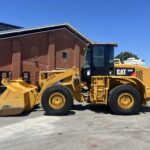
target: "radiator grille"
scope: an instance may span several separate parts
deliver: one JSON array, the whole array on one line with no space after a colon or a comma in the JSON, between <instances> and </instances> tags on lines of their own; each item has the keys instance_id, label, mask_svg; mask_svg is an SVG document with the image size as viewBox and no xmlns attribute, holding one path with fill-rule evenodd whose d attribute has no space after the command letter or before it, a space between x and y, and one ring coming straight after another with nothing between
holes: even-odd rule
<instances>
[{"instance_id":1,"label":"radiator grille","mask_svg":"<svg viewBox=\"0 0 150 150\"><path fill-rule=\"evenodd\" d=\"M141 71L136 71L136 77L140 79L141 80L143 80L143 72Z\"/></svg>"}]
</instances>

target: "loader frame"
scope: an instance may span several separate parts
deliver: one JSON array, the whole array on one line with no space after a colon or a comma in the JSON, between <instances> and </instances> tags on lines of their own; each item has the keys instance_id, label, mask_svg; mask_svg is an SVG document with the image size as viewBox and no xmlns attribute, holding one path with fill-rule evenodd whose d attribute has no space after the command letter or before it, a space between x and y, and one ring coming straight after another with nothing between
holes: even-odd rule
<instances>
[{"instance_id":1,"label":"loader frame","mask_svg":"<svg viewBox=\"0 0 150 150\"><path fill-rule=\"evenodd\" d=\"M42 71L40 71L39 78L39 83L41 90L38 92L36 92L36 87L26 83L22 80L21 79L17 80L13 80L3 79L2 84L7 87L6 91L0 96L0 116L13 115L17 115L30 110L36 105L40 104L41 102L42 97L46 89L47 89L53 85L60 85L67 86L72 92L74 99L75 99L79 102L87 102L95 104L103 104L107 105L108 103L109 92L114 88L120 85L131 85L131 86L136 88L140 93L142 99L142 103L145 104L150 97L150 88L145 85L141 80L136 77L128 76L92 76L91 79L91 83L88 92L87 90L88 95L88 99L85 99L81 91L82 87L87 86L88 86L87 83L81 82L80 80L79 71L75 66L74 68L65 70Z\"/></svg>"}]
</instances>

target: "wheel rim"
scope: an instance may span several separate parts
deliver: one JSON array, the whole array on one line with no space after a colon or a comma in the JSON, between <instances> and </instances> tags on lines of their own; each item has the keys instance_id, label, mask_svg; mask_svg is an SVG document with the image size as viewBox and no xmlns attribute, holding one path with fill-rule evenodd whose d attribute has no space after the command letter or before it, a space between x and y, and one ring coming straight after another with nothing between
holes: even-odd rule
<instances>
[{"instance_id":1,"label":"wheel rim","mask_svg":"<svg viewBox=\"0 0 150 150\"><path fill-rule=\"evenodd\" d=\"M118 98L118 104L120 107L124 109L128 109L132 108L132 107L134 104L134 97L129 93L122 93Z\"/></svg>"},{"instance_id":2,"label":"wheel rim","mask_svg":"<svg viewBox=\"0 0 150 150\"><path fill-rule=\"evenodd\" d=\"M60 109L64 106L66 101L64 95L58 92L54 93L49 97L49 103L50 107L54 108L55 109Z\"/></svg>"}]
</instances>

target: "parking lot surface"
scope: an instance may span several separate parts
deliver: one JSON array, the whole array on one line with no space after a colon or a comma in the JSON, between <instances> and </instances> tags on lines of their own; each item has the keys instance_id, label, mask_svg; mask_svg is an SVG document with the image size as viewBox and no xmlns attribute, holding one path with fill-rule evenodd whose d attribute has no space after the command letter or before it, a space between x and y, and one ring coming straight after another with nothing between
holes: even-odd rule
<instances>
[{"instance_id":1,"label":"parking lot surface","mask_svg":"<svg viewBox=\"0 0 150 150\"><path fill-rule=\"evenodd\" d=\"M84 105L76 104L73 109L68 116L48 116L44 115L44 112L41 107L35 109L30 113L19 116L13 117L0 117L0 149L3 150L30 150L28 149L37 150L49 149L54 150L92 150L90 149L99 150L131 150L135 149L138 150L149 149L150 145L150 107L146 107L142 108L141 113L137 115L129 116L122 116L112 115L109 110L106 106Z\"/></svg>"}]
</instances>

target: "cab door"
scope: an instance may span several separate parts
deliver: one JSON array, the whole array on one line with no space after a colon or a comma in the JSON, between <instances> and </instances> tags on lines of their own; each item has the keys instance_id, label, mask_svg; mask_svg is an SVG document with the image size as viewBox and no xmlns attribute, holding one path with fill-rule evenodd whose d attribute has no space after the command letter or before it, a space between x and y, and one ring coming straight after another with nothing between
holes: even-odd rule
<instances>
[{"instance_id":1,"label":"cab door","mask_svg":"<svg viewBox=\"0 0 150 150\"><path fill-rule=\"evenodd\" d=\"M103 76L104 75L112 75L114 71L113 72L114 68L114 47L110 45L94 45L91 52L91 57L92 55L91 60L92 58L91 65L91 75L97 75L95 76L99 75Z\"/></svg>"}]
</instances>

